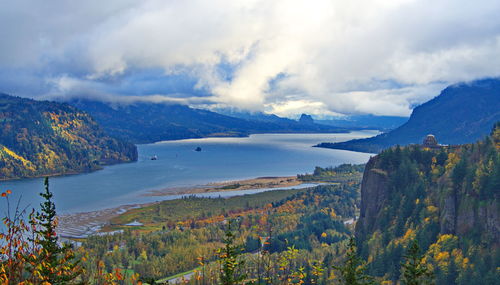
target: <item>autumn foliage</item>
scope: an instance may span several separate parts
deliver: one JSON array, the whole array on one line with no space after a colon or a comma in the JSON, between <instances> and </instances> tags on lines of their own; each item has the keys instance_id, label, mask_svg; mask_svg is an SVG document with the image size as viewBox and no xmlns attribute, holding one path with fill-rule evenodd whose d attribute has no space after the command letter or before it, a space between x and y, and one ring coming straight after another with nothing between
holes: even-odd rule
<instances>
[{"instance_id":1,"label":"autumn foliage","mask_svg":"<svg viewBox=\"0 0 500 285\"><path fill-rule=\"evenodd\" d=\"M26 208L21 209L18 202L12 210L9 198L12 191L8 190L0 194L7 200L7 215L2 219L5 229L0 235L0 285L17 284L41 284L45 285L56 284L119 284L118 282L125 279L119 268L110 273L100 270L91 280L82 278L85 270L80 263L86 257L76 258L82 256L82 252L75 252L69 244L61 243L56 232L57 224L55 205L52 200L52 194L49 190L48 178L45 178L45 191L40 194L44 199L39 212L32 211L28 214ZM137 284L138 275L130 277L130 284ZM102 270L103 266L102 261L96 265Z\"/></svg>"}]
</instances>

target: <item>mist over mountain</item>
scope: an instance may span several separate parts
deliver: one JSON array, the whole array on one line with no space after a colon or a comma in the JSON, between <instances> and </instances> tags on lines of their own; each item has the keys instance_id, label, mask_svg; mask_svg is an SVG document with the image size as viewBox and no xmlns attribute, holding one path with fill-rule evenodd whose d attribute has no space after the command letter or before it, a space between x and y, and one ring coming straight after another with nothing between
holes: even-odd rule
<instances>
[{"instance_id":1,"label":"mist over mountain","mask_svg":"<svg viewBox=\"0 0 500 285\"><path fill-rule=\"evenodd\" d=\"M322 125L330 126L349 129L366 129L389 130L395 129L408 121L408 117L388 116L380 116L369 114L367 115L347 115L343 117L333 117L329 119L314 119L314 123ZM297 122L291 119L285 118L272 114L268 114L261 112L236 111L229 109L217 109L216 111L219 113L234 117L252 120L272 122L277 122L294 124Z\"/></svg>"},{"instance_id":2,"label":"mist over mountain","mask_svg":"<svg viewBox=\"0 0 500 285\"><path fill-rule=\"evenodd\" d=\"M237 111L225 108L220 109L216 109L215 112L229 116L243 119L253 121L268 122L277 123L285 125L290 125L294 126L297 125L297 121L292 119L288 118L281 117L274 114L269 114L262 112L253 112L241 110Z\"/></svg>"},{"instance_id":3,"label":"mist over mountain","mask_svg":"<svg viewBox=\"0 0 500 285\"><path fill-rule=\"evenodd\" d=\"M246 136L253 133L317 133L346 132L346 129L316 124L305 125L293 120L283 118L273 115L262 115L257 118L250 116L246 118L237 118L206 110L191 108L185 105L141 102L124 104L116 103L108 103L86 99L74 99L68 103L89 113L96 119L109 134L136 143L147 143L165 140L169 140L218 136Z\"/></svg>"},{"instance_id":4,"label":"mist over mountain","mask_svg":"<svg viewBox=\"0 0 500 285\"><path fill-rule=\"evenodd\" d=\"M354 140L338 143L323 143L317 146L323 147L368 152L379 152L386 148L397 144L402 145L420 143L427 134L433 134L441 144L457 144L470 143L488 135L495 122L500 121L500 79L486 79L467 83L461 83L447 87L438 96L414 109L407 123L392 131L371 138Z\"/></svg>"},{"instance_id":5,"label":"mist over mountain","mask_svg":"<svg viewBox=\"0 0 500 285\"><path fill-rule=\"evenodd\" d=\"M378 116L369 114L371 115L351 115L344 118L327 119L321 120L316 120L317 123L326 125L330 125L339 127L355 129L355 128L364 129L393 130L408 121L408 117L388 116Z\"/></svg>"},{"instance_id":6,"label":"mist over mountain","mask_svg":"<svg viewBox=\"0 0 500 285\"><path fill-rule=\"evenodd\" d=\"M53 1L0 1L0 259L0 284L161 284L288 285L293 284L500 285L500 0L348 0L205 1L119 0Z\"/></svg>"}]
</instances>

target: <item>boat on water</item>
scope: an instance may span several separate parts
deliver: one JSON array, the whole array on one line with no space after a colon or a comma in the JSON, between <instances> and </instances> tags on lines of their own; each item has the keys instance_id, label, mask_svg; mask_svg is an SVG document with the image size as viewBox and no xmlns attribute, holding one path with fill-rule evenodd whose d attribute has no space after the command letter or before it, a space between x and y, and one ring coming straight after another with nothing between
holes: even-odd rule
<instances>
[{"instance_id":1,"label":"boat on water","mask_svg":"<svg viewBox=\"0 0 500 285\"><path fill-rule=\"evenodd\" d=\"M154 155L149 159L153 160L157 160L159 158L155 155Z\"/></svg>"},{"instance_id":2,"label":"boat on water","mask_svg":"<svg viewBox=\"0 0 500 285\"><path fill-rule=\"evenodd\" d=\"M200 152L202 150L201 147L197 147L195 150L195 151Z\"/></svg>"}]
</instances>

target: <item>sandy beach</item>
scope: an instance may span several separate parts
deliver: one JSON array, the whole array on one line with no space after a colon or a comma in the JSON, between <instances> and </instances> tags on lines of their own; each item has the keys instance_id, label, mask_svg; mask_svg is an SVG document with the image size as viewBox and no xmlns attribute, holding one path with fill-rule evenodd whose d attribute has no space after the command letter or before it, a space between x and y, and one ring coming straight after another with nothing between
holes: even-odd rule
<instances>
[{"instance_id":1,"label":"sandy beach","mask_svg":"<svg viewBox=\"0 0 500 285\"><path fill-rule=\"evenodd\" d=\"M85 238L90 235L97 233L102 227L108 223L110 219L126 212L125 211L147 205L127 205L103 210L62 215L58 216L58 224L57 231L60 237L65 238L71 238L76 239L81 238Z\"/></svg>"},{"instance_id":2,"label":"sandy beach","mask_svg":"<svg viewBox=\"0 0 500 285\"><path fill-rule=\"evenodd\" d=\"M209 184L197 186L181 188L168 188L150 191L144 194L146 196L160 196L184 194L230 191L237 191L254 189L273 188L278 188L296 186L301 184L304 182L299 181L296 176L291 176L287 177L260 177L252 179L229 181L209 183Z\"/></svg>"}]
</instances>

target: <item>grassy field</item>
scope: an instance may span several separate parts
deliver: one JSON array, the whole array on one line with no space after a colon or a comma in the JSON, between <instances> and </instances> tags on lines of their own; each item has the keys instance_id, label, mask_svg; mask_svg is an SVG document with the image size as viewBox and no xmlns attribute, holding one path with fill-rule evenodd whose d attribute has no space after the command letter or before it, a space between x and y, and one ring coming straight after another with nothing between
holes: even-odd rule
<instances>
[{"instance_id":1,"label":"grassy field","mask_svg":"<svg viewBox=\"0 0 500 285\"><path fill-rule=\"evenodd\" d=\"M170 224L191 219L194 220L213 216L230 214L251 208L260 208L270 203L276 202L302 191L307 191L307 189L293 189L289 190L277 190L248 195L238 196L227 198L206 198L188 197L180 199L164 201L148 206L130 210L110 220L110 224L103 229L103 231L109 231L125 229L137 230L143 232L148 232L162 229L167 223ZM360 181L362 176L364 165L352 165L347 164L332 168L324 168L316 167L313 174L298 175L298 180L306 182L326 182L330 184L336 184ZM124 225L136 221L140 222L144 226L126 226ZM233 184L228 184L227 187L237 187Z\"/></svg>"},{"instance_id":2,"label":"grassy field","mask_svg":"<svg viewBox=\"0 0 500 285\"><path fill-rule=\"evenodd\" d=\"M270 191L249 195L238 196L227 198L206 198L188 197L181 199L164 201L156 204L140 208L130 210L123 214L112 219L110 225L103 229L106 231L125 229L139 230L147 232L161 229L165 223L173 223L189 219L196 219L240 211L244 209L253 208L259 208L271 203L276 202L302 191L307 191L307 189L292 189L290 190L280 190ZM124 226L134 221L142 222L143 226Z\"/></svg>"}]
</instances>

